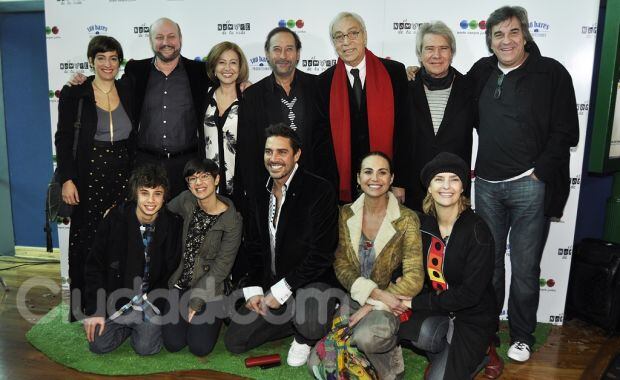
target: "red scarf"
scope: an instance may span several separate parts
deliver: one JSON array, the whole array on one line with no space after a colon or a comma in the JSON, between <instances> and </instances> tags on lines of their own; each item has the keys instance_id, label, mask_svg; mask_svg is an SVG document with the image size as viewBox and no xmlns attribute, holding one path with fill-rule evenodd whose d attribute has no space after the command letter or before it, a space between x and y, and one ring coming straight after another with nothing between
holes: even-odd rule
<instances>
[{"instance_id":1,"label":"red scarf","mask_svg":"<svg viewBox=\"0 0 620 380\"><path fill-rule=\"evenodd\" d=\"M365 52L366 62L366 72L365 85L370 147L370 151L382 151L391 158L393 149L394 111L394 99L391 79L385 67L377 57L366 48ZM330 94L330 116L331 130L340 181L339 189L340 195L339 199L348 202L352 201L351 182L351 144L349 99L348 88L349 84L344 62L338 59L331 85Z\"/></svg>"}]
</instances>

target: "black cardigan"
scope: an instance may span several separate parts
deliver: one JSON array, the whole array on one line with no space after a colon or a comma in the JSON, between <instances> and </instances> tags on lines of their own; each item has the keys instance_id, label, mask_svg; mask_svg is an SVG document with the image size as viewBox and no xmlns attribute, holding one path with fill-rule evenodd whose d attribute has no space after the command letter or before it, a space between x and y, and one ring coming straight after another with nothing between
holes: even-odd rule
<instances>
[{"instance_id":1,"label":"black cardigan","mask_svg":"<svg viewBox=\"0 0 620 380\"><path fill-rule=\"evenodd\" d=\"M134 277L142 277L144 268L144 247L141 234L139 229L140 225L136 215L136 203L130 202L115 207L109 211L108 215L103 219L96 233L92 248L86 260L85 273L85 309L86 315L106 316L105 310L97 310L97 291L102 288L108 297L114 290L124 289L134 290ZM167 290L167 281L179 264L181 253L182 219L168 210L164 207L159 212L155 224L155 231L149 252L150 258L150 292L156 289ZM114 310L117 310L129 301L125 296L115 301ZM154 303L161 308L163 300L159 299Z\"/></svg>"},{"instance_id":2,"label":"black cardigan","mask_svg":"<svg viewBox=\"0 0 620 380\"><path fill-rule=\"evenodd\" d=\"M58 108L58 123L55 138L56 153L58 169L62 183L68 180L73 180L80 194L86 194L82 181L87 178L90 166L89 155L92 149L94 138L97 128L97 114L92 83L94 76L90 76L83 84L75 86L64 86L61 92ZM133 103L133 83L131 79L125 77L114 82L122 105L132 123L132 132L129 137L130 152L133 152L136 131L137 127ZM78 141L76 160L73 159L72 152L74 133L74 123L76 119L80 99L84 99L81 117L81 128Z\"/></svg>"}]
</instances>

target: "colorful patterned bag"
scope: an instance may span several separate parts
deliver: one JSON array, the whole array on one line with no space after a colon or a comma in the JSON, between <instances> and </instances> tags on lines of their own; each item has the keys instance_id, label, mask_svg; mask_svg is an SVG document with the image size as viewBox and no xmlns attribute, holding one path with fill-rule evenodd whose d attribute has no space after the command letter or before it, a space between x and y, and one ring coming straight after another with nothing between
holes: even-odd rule
<instances>
[{"instance_id":1,"label":"colorful patterned bag","mask_svg":"<svg viewBox=\"0 0 620 380\"><path fill-rule=\"evenodd\" d=\"M355 347L350 345L350 338L353 330L348 325L348 316L340 316L333 319L331 331L317 343L316 348L317 355L320 360L319 364L312 367L312 372L317 379L324 380L377 380L378 376L374 368L366 356Z\"/></svg>"}]
</instances>

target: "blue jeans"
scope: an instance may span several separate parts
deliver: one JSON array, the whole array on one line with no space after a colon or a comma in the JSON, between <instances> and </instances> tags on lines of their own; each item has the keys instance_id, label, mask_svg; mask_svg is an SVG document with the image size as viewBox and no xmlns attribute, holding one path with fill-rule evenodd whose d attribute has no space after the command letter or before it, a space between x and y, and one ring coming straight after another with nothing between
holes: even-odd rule
<instances>
[{"instance_id":1,"label":"blue jeans","mask_svg":"<svg viewBox=\"0 0 620 380\"><path fill-rule=\"evenodd\" d=\"M487 223L491 230L495 243L495 268L493 281L500 313L503 305L505 293L505 269L504 265L507 237L510 230L510 249L511 279L508 304L508 313L511 341L521 341L533 346L535 339L533 335L536 325L536 316L539 300L540 263L545 242L548 234L549 220L544 214L545 183L529 176L514 181L498 183L491 183L477 178L475 185L475 201L476 211Z\"/></svg>"},{"instance_id":2,"label":"blue jeans","mask_svg":"<svg viewBox=\"0 0 620 380\"><path fill-rule=\"evenodd\" d=\"M94 341L89 344L89 348L93 353L102 354L110 352L118 348L126 339L130 337L130 343L132 347L137 354L142 356L155 354L159 352L162 346L162 340L160 316L154 315L148 320L144 321L142 311L131 310L112 321L106 321L103 334L99 335L99 327L96 328Z\"/></svg>"}]
</instances>

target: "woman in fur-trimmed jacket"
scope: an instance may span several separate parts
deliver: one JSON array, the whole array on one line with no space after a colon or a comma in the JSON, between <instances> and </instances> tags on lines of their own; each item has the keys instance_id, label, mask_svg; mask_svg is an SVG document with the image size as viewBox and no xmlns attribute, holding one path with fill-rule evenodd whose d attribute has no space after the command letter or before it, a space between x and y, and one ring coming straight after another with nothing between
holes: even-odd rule
<instances>
[{"instance_id":1,"label":"woman in fur-trimmed jacket","mask_svg":"<svg viewBox=\"0 0 620 380\"><path fill-rule=\"evenodd\" d=\"M421 252L421 242L418 217L414 212L399 203L390 190L394 176L390 159L382 152L371 152L362 159L356 180L363 193L354 203L345 205L340 211L339 224L339 245L335 254L334 268L338 280L349 293L348 304L344 302L339 312L340 316L352 313L348 318L352 332L350 343L364 353L375 368L381 380L397 378L404 370L401 349L396 346L400 315L408 310L407 301L418 294L424 281ZM324 359L315 350L309 361L310 370ZM392 282L393 273L399 273L402 267L402 275L397 283Z\"/></svg>"}]
</instances>

